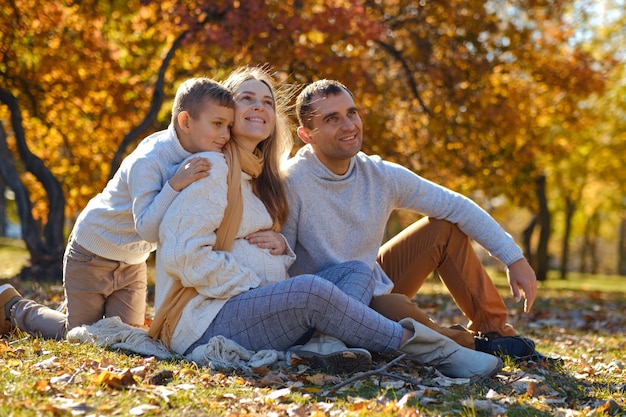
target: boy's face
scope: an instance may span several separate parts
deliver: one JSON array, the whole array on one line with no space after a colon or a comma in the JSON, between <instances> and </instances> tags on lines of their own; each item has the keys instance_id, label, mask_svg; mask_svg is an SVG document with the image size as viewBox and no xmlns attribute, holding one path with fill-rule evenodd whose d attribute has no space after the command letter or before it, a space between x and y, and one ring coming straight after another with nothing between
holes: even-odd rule
<instances>
[{"instance_id":1,"label":"boy's face","mask_svg":"<svg viewBox=\"0 0 626 417\"><path fill-rule=\"evenodd\" d=\"M234 109L221 106L213 101L209 100L196 119L192 118L190 114L185 111L180 114L178 119L181 130L186 134L180 135L179 139L184 149L193 153L207 151L214 151L221 152L224 146L230 138L230 131L232 127L234 118Z\"/></svg>"}]
</instances>

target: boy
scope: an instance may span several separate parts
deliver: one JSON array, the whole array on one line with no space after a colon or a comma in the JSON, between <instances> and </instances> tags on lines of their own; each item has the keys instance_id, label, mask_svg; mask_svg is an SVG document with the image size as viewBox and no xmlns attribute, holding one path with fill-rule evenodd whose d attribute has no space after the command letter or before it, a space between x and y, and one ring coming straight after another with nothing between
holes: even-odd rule
<instances>
[{"instance_id":1,"label":"boy","mask_svg":"<svg viewBox=\"0 0 626 417\"><path fill-rule=\"evenodd\" d=\"M155 133L144 139L122 163L119 169L102 192L93 198L79 216L71 233L64 257L64 284L67 303L67 315L22 297L10 284L0 285L0 334L8 333L15 326L31 334L48 338L63 339L67 330L81 325L94 323L104 317L119 316L125 323L143 327L145 319L147 279L146 274L146 261L150 253L155 250L159 225L169 205L180 191L193 182L209 175L210 163L204 158L193 158L182 166L178 165L193 153L204 151L220 151L230 138L230 131L234 117L234 101L231 93L219 83L207 78L193 78L184 82L177 91L172 110L172 118L168 129Z\"/></svg>"}]
</instances>

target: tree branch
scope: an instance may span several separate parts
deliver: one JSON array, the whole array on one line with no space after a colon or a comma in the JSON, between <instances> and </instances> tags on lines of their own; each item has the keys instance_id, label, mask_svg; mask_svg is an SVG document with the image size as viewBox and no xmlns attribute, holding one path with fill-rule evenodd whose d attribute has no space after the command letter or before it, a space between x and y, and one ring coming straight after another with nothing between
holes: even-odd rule
<instances>
[{"instance_id":1,"label":"tree branch","mask_svg":"<svg viewBox=\"0 0 626 417\"><path fill-rule=\"evenodd\" d=\"M386 372L387 369L394 365L399 361L405 358L406 354L402 354L391 361L387 363L383 366L379 368L372 370L360 373L340 383L333 386L326 390L321 393L321 396L327 396L331 393L358 380L366 378L371 376L376 375L384 376L401 380L416 385L421 383L403 375L395 374Z\"/></svg>"},{"instance_id":2,"label":"tree branch","mask_svg":"<svg viewBox=\"0 0 626 417\"><path fill-rule=\"evenodd\" d=\"M406 77L410 89L414 96L418 101L423 111L430 116L432 115L422 99L417 86L413 78L412 74L412 70L409 65L400 52L391 45L387 43L380 40L374 40L377 44L399 62L402 67Z\"/></svg>"},{"instance_id":3,"label":"tree branch","mask_svg":"<svg viewBox=\"0 0 626 417\"><path fill-rule=\"evenodd\" d=\"M124 137L111 163L111 167L109 175L109 179L111 179L119 167L129 145L134 142L153 124L164 101L164 83L165 73L176 51L178 50L185 38L190 33L187 29L177 37L162 62L159 70L157 80L155 84L150 107L144 119Z\"/></svg>"}]
</instances>

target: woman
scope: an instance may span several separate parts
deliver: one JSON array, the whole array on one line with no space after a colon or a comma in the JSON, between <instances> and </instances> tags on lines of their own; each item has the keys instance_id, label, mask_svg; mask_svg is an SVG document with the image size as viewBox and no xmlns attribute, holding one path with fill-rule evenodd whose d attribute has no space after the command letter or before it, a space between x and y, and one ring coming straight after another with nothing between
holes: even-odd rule
<instances>
[{"instance_id":1,"label":"woman","mask_svg":"<svg viewBox=\"0 0 626 417\"><path fill-rule=\"evenodd\" d=\"M188 355L219 334L254 352L263 349L287 350L314 330L338 339L351 346L384 353L404 352L419 363L433 365L444 374L453 377L491 376L501 368L502 362L497 357L468 349L410 319L394 322L370 309L365 302L373 288L359 288L363 280L362 274L371 274L368 268L357 262L334 269L323 277L316 275L303 275L287 279L286 269L294 260L294 254L277 232L288 211L278 167L280 160L290 150L291 140L287 120L276 99L272 79L266 71L247 67L232 74L225 83L235 96L235 116L230 141L223 154L203 153L212 163L211 175L187 187L172 204L161 225L157 264L155 307L158 311L149 333L177 353Z\"/></svg>"}]
</instances>

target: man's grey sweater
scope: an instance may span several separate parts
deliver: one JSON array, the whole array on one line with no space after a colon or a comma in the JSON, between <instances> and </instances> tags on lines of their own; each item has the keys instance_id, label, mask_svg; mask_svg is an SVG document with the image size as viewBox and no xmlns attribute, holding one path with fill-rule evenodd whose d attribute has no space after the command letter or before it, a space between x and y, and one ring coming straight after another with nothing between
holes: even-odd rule
<instances>
[{"instance_id":1,"label":"man's grey sweater","mask_svg":"<svg viewBox=\"0 0 626 417\"><path fill-rule=\"evenodd\" d=\"M374 295L389 293L393 285L376 260L390 214L397 209L407 209L434 218L446 220L457 225L465 234L476 241L507 266L522 258L524 254L510 235L486 212L470 199L425 179L399 165L360 152L351 160L347 172L342 175L335 174L325 167L317 157L310 145L305 145L294 157L287 161L285 167L289 205L289 216L281 231L298 257L289 271L291 276L306 273L315 273L332 265L351 260L361 260L373 266L377 287Z\"/></svg>"}]
</instances>

